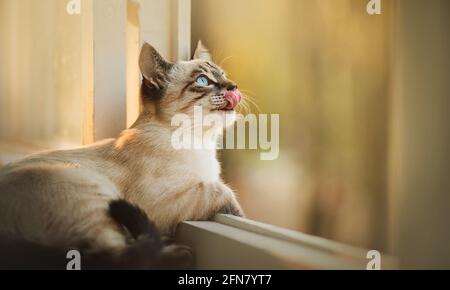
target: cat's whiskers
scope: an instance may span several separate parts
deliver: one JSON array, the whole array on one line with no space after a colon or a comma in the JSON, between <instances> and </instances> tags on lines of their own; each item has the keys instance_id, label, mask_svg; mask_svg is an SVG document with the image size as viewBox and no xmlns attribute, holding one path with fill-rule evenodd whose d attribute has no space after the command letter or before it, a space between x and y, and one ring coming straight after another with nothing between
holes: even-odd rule
<instances>
[{"instance_id":1,"label":"cat's whiskers","mask_svg":"<svg viewBox=\"0 0 450 290\"><path fill-rule=\"evenodd\" d=\"M238 109L239 113L247 114L250 113L250 109L247 102L244 98L242 98L240 104L239 102ZM242 112L241 113L241 108L244 111Z\"/></svg>"},{"instance_id":2,"label":"cat's whiskers","mask_svg":"<svg viewBox=\"0 0 450 290\"><path fill-rule=\"evenodd\" d=\"M249 98L247 98L246 101L247 102L252 105L254 105L252 106L256 109L258 113L261 113L261 110L258 104L253 100Z\"/></svg>"},{"instance_id":3,"label":"cat's whiskers","mask_svg":"<svg viewBox=\"0 0 450 290\"><path fill-rule=\"evenodd\" d=\"M241 91L242 98L241 102L246 105L249 111L251 111L251 106L253 106L257 111L259 114L261 111L261 110L259 106L254 99L249 95Z\"/></svg>"}]
</instances>

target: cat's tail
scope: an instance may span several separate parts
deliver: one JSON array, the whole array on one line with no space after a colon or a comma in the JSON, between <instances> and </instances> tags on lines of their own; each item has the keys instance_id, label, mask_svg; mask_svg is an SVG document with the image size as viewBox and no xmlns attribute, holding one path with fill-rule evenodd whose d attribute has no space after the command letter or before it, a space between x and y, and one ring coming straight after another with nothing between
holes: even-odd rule
<instances>
[{"instance_id":1,"label":"cat's tail","mask_svg":"<svg viewBox=\"0 0 450 290\"><path fill-rule=\"evenodd\" d=\"M125 250L120 261L120 268L132 268L136 265L140 268L172 269L177 268L190 268L193 264L193 256L191 251L188 247L167 242L162 240L162 238L153 222L148 217L144 211L138 207L124 200L115 200L110 203L110 214L113 219L127 230L135 241Z\"/></svg>"},{"instance_id":2,"label":"cat's tail","mask_svg":"<svg viewBox=\"0 0 450 290\"><path fill-rule=\"evenodd\" d=\"M124 226L127 230L132 236L135 240L144 239L154 239L159 241L159 233L156 227L150 220L144 211L138 207L133 205L125 200L115 200L110 203L109 208L109 212L111 217L118 223Z\"/></svg>"},{"instance_id":3,"label":"cat's tail","mask_svg":"<svg viewBox=\"0 0 450 290\"><path fill-rule=\"evenodd\" d=\"M173 244L168 245L163 242L156 227L139 207L133 205L123 200L117 200L110 203L109 210L111 217L128 231L134 240L120 253L102 252L92 252L79 250L80 256L80 269L161 269L188 268L193 265L192 253L188 247ZM68 250L48 247L22 240L9 240L4 238L0 238L0 269L66 269L70 259L66 258Z\"/></svg>"}]
</instances>

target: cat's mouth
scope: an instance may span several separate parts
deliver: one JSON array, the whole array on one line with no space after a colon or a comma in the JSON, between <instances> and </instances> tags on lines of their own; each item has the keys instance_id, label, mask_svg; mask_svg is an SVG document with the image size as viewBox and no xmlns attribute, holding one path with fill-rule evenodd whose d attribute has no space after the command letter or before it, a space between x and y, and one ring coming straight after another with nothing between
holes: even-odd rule
<instances>
[{"instance_id":1,"label":"cat's mouth","mask_svg":"<svg viewBox=\"0 0 450 290\"><path fill-rule=\"evenodd\" d=\"M211 104L213 105L214 109L214 110L223 111L234 111L234 110L240 102L242 98L240 91L236 89L232 91L227 91L226 93L216 96L212 96L211 99Z\"/></svg>"}]
</instances>

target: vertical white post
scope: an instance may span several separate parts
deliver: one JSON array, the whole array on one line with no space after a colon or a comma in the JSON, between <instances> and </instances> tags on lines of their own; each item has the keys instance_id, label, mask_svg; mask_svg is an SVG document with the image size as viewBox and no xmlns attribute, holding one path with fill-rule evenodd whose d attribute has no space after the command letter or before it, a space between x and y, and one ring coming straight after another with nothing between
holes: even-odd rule
<instances>
[{"instance_id":1,"label":"vertical white post","mask_svg":"<svg viewBox=\"0 0 450 290\"><path fill-rule=\"evenodd\" d=\"M94 69L93 76L94 80L93 84L94 90L94 140L100 140L106 138L117 136L126 126L126 50L127 4L125 0L95 0L93 3L93 19Z\"/></svg>"},{"instance_id":2,"label":"vertical white post","mask_svg":"<svg viewBox=\"0 0 450 290\"><path fill-rule=\"evenodd\" d=\"M139 53L141 46L144 42L148 42L158 50L163 56L172 61L187 60L190 58L191 50L190 44L191 38L191 0L127 0L128 11L127 40L127 126L131 126L138 116L140 109L140 101L139 97L140 87L140 74L138 64Z\"/></svg>"},{"instance_id":3,"label":"vertical white post","mask_svg":"<svg viewBox=\"0 0 450 290\"><path fill-rule=\"evenodd\" d=\"M174 48L173 46L174 51L173 55L176 60L189 60L191 56L191 0L174 0L174 8L172 16L173 22L173 26Z\"/></svg>"}]
</instances>

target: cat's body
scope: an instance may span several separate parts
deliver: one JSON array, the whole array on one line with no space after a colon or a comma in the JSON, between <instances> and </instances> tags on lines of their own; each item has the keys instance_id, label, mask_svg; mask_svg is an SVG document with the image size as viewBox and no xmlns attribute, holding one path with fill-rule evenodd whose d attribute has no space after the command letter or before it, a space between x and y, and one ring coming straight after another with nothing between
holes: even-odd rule
<instances>
[{"instance_id":1,"label":"cat's body","mask_svg":"<svg viewBox=\"0 0 450 290\"><path fill-rule=\"evenodd\" d=\"M180 112L190 115L194 105L203 106L204 110L216 112L222 116L233 113L211 105L208 95L215 95L217 90L223 96L223 91L229 90L232 83L218 75L219 69L206 60L198 60L177 64L170 64L164 61L151 46L145 45L141 54L140 65L144 77L143 92L144 109L137 122L129 129L124 131L118 139L107 140L79 149L41 153L0 168L0 236L26 240L47 246L84 246L95 251L121 251L129 246L129 239L121 226L112 219L109 212L109 204L114 200L123 199L140 207L156 225L162 234L171 234L179 222L186 220L204 220L221 211L237 214L242 214L233 192L220 179L220 167L213 149L175 150L171 144L171 135L174 129L170 122L171 117ZM203 77L212 78L217 86L199 86L195 81L199 74ZM207 128L214 131L213 140L223 128ZM218 85L223 83L227 88Z\"/></svg>"}]
</instances>

